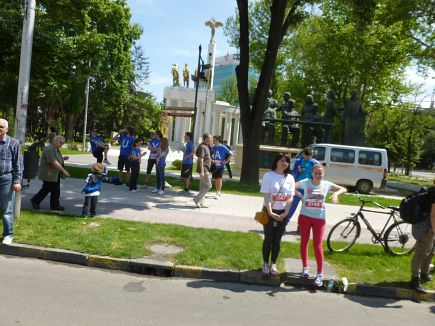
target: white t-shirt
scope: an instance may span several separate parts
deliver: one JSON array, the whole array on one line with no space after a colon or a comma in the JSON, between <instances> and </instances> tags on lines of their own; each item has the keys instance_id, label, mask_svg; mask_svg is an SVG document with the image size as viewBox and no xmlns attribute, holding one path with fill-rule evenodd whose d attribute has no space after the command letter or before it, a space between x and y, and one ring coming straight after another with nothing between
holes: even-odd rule
<instances>
[{"instance_id":1,"label":"white t-shirt","mask_svg":"<svg viewBox=\"0 0 435 326\"><path fill-rule=\"evenodd\" d=\"M309 217L321 219L325 219L325 202L327 194L332 187L332 183L323 179L320 184L317 186L313 184L311 179L305 179L300 181L301 187L304 191L304 202L301 208L301 215L309 216Z\"/></svg>"},{"instance_id":2,"label":"white t-shirt","mask_svg":"<svg viewBox=\"0 0 435 326\"><path fill-rule=\"evenodd\" d=\"M264 193L268 193L270 197L269 199L273 204L272 209L279 210L285 210L286 203L290 196L293 196L295 192L295 181L293 176L289 173L287 176L279 174L273 171L267 171L263 177L260 192Z\"/></svg>"}]
</instances>

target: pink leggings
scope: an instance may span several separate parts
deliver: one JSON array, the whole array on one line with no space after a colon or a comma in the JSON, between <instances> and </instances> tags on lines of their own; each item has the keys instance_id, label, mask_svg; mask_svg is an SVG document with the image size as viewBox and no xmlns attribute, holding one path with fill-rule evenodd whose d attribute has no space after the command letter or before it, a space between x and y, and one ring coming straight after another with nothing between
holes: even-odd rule
<instances>
[{"instance_id":1,"label":"pink leggings","mask_svg":"<svg viewBox=\"0 0 435 326\"><path fill-rule=\"evenodd\" d=\"M325 230L326 224L324 219L313 218L303 215L299 215L299 225L301 238L300 247L300 254L302 261L303 267L308 267L308 245L310 237L310 233L311 227L313 230L313 244L315 256L317 264L317 273L323 273L324 254L323 253L323 238Z\"/></svg>"}]
</instances>

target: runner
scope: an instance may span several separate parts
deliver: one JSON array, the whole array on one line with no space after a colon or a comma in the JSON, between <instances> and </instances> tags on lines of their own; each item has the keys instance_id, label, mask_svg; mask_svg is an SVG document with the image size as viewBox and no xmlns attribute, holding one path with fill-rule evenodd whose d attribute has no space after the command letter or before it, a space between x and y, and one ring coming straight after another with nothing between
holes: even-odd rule
<instances>
[{"instance_id":1,"label":"runner","mask_svg":"<svg viewBox=\"0 0 435 326\"><path fill-rule=\"evenodd\" d=\"M222 178L224 171L226 163L230 161L231 157L231 153L227 147L221 144L221 136L217 135L213 137L213 144L212 148L213 156L212 162L214 163L216 167L214 171L212 171L212 177L215 182L216 193L214 197L217 200L221 198L221 192L223 181L222 183Z\"/></svg>"},{"instance_id":2,"label":"runner","mask_svg":"<svg viewBox=\"0 0 435 326\"><path fill-rule=\"evenodd\" d=\"M115 185L121 185L124 179L128 187L129 186L130 172L129 156L130 156L132 150L132 146L135 139L133 135L135 130L131 127L128 127L124 134L120 136L119 140L120 146L120 154L118 160L119 181ZM126 173L123 172L125 166Z\"/></svg>"},{"instance_id":3,"label":"runner","mask_svg":"<svg viewBox=\"0 0 435 326\"><path fill-rule=\"evenodd\" d=\"M180 192L185 193L189 193L190 180L192 177L193 159L194 153L195 155L194 145L192 141L194 135L190 132L186 132L184 136L184 140L186 143L183 158L181 170L181 177L183 181L184 187L184 189Z\"/></svg>"}]
</instances>

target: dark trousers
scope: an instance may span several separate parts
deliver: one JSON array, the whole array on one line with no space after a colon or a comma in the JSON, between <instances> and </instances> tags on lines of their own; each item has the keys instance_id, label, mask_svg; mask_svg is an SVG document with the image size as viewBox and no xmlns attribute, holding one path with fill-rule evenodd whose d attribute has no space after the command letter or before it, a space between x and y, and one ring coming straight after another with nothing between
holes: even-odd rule
<instances>
[{"instance_id":1,"label":"dark trousers","mask_svg":"<svg viewBox=\"0 0 435 326\"><path fill-rule=\"evenodd\" d=\"M98 201L98 196L85 196L85 199L82 211L82 215L87 215L88 208L90 205L90 214L91 216L95 216L96 214L96 208Z\"/></svg>"},{"instance_id":2,"label":"dark trousers","mask_svg":"<svg viewBox=\"0 0 435 326\"><path fill-rule=\"evenodd\" d=\"M138 189L137 188L137 183L140 170L140 162L138 161L130 161L130 165L131 173L129 182L129 186L130 190Z\"/></svg>"},{"instance_id":3,"label":"dark trousers","mask_svg":"<svg viewBox=\"0 0 435 326\"><path fill-rule=\"evenodd\" d=\"M43 183L42 187L37 194L36 194L32 197L32 201L38 205L43 201L46 196L50 193L50 208L53 209L57 208L61 205L59 200L60 196L60 178L59 176L57 182L53 182L43 181Z\"/></svg>"},{"instance_id":4,"label":"dark trousers","mask_svg":"<svg viewBox=\"0 0 435 326\"><path fill-rule=\"evenodd\" d=\"M263 261L268 264L270 256L272 263L276 263L280 250L281 239L285 231L286 225L286 221L279 222L274 220L271 217L268 224L263 225L264 233L264 238L262 247ZM285 210L273 210L274 213L278 214L282 214Z\"/></svg>"}]
</instances>

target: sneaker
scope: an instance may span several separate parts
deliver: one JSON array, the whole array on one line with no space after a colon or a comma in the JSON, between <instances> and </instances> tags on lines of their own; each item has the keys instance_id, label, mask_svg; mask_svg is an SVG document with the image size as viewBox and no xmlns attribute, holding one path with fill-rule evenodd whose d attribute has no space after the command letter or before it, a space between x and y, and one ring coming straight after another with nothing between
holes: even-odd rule
<instances>
[{"instance_id":1,"label":"sneaker","mask_svg":"<svg viewBox=\"0 0 435 326\"><path fill-rule=\"evenodd\" d=\"M279 271L277 269L276 264L274 264L272 263L270 267L270 274L273 275L279 275Z\"/></svg>"},{"instance_id":2,"label":"sneaker","mask_svg":"<svg viewBox=\"0 0 435 326\"><path fill-rule=\"evenodd\" d=\"M129 190L132 192L135 193L140 192L136 189Z\"/></svg>"},{"instance_id":3,"label":"sneaker","mask_svg":"<svg viewBox=\"0 0 435 326\"><path fill-rule=\"evenodd\" d=\"M432 280L432 275L431 275L428 273L421 273L421 281L424 282L428 282Z\"/></svg>"},{"instance_id":4,"label":"sneaker","mask_svg":"<svg viewBox=\"0 0 435 326\"><path fill-rule=\"evenodd\" d=\"M421 278L419 277L413 277L411 281L411 288L415 290L416 292L424 294L427 293L425 289L423 287L421 282Z\"/></svg>"},{"instance_id":5,"label":"sneaker","mask_svg":"<svg viewBox=\"0 0 435 326\"><path fill-rule=\"evenodd\" d=\"M321 287L323 284L323 274L318 272L316 276L313 284L318 287Z\"/></svg>"},{"instance_id":6,"label":"sneaker","mask_svg":"<svg viewBox=\"0 0 435 326\"><path fill-rule=\"evenodd\" d=\"M7 245L11 245L13 241L13 236L11 235L7 235L9 236L5 236L3 239L2 244Z\"/></svg>"},{"instance_id":7,"label":"sneaker","mask_svg":"<svg viewBox=\"0 0 435 326\"><path fill-rule=\"evenodd\" d=\"M270 275L269 263L268 265L268 263L264 263L262 270L262 274L265 275Z\"/></svg>"},{"instance_id":8,"label":"sneaker","mask_svg":"<svg viewBox=\"0 0 435 326\"><path fill-rule=\"evenodd\" d=\"M146 184L145 184L140 188L143 189L148 189L149 186Z\"/></svg>"},{"instance_id":9,"label":"sneaker","mask_svg":"<svg viewBox=\"0 0 435 326\"><path fill-rule=\"evenodd\" d=\"M214 199L219 200L221 197L221 193L216 193L214 197Z\"/></svg>"},{"instance_id":10,"label":"sneaker","mask_svg":"<svg viewBox=\"0 0 435 326\"><path fill-rule=\"evenodd\" d=\"M34 202L34 199L29 200L31 201L31 206L32 204L33 209L38 210L40 209L40 207L38 203L37 204L35 200Z\"/></svg>"},{"instance_id":11,"label":"sneaker","mask_svg":"<svg viewBox=\"0 0 435 326\"><path fill-rule=\"evenodd\" d=\"M111 165L111 163L106 159L102 162L107 165Z\"/></svg>"},{"instance_id":12,"label":"sneaker","mask_svg":"<svg viewBox=\"0 0 435 326\"><path fill-rule=\"evenodd\" d=\"M159 192L158 190L158 195L164 195L165 193L165 191L164 190L160 190Z\"/></svg>"},{"instance_id":13,"label":"sneaker","mask_svg":"<svg viewBox=\"0 0 435 326\"><path fill-rule=\"evenodd\" d=\"M199 207L202 208L210 208L208 206L203 203L199 203Z\"/></svg>"},{"instance_id":14,"label":"sneaker","mask_svg":"<svg viewBox=\"0 0 435 326\"><path fill-rule=\"evenodd\" d=\"M151 191L153 193L158 193L159 191L160 190L156 188Z\"/></svg>"},{"instance_id":15,"label":"sneaker","mask_svg":"<svg viewBox=\"0 0 435 326\"><path fill-rule=\"evenodd\" d=\"M197 208L201 208L200 203L196 202L194 198L193 201L195 204Z\"/></svg>"},{"instance_id":16,"label":"sneaker","mask_svg":"<svg viewBox=\"0 0 435 326\"><path fill-rule=\"evenodd\" d=\"M310 271L309 267L303 267L303 269L301 273L300 272L300 277L303 278L309 278L309 269Z\"/></svg>"}]
</instances>

